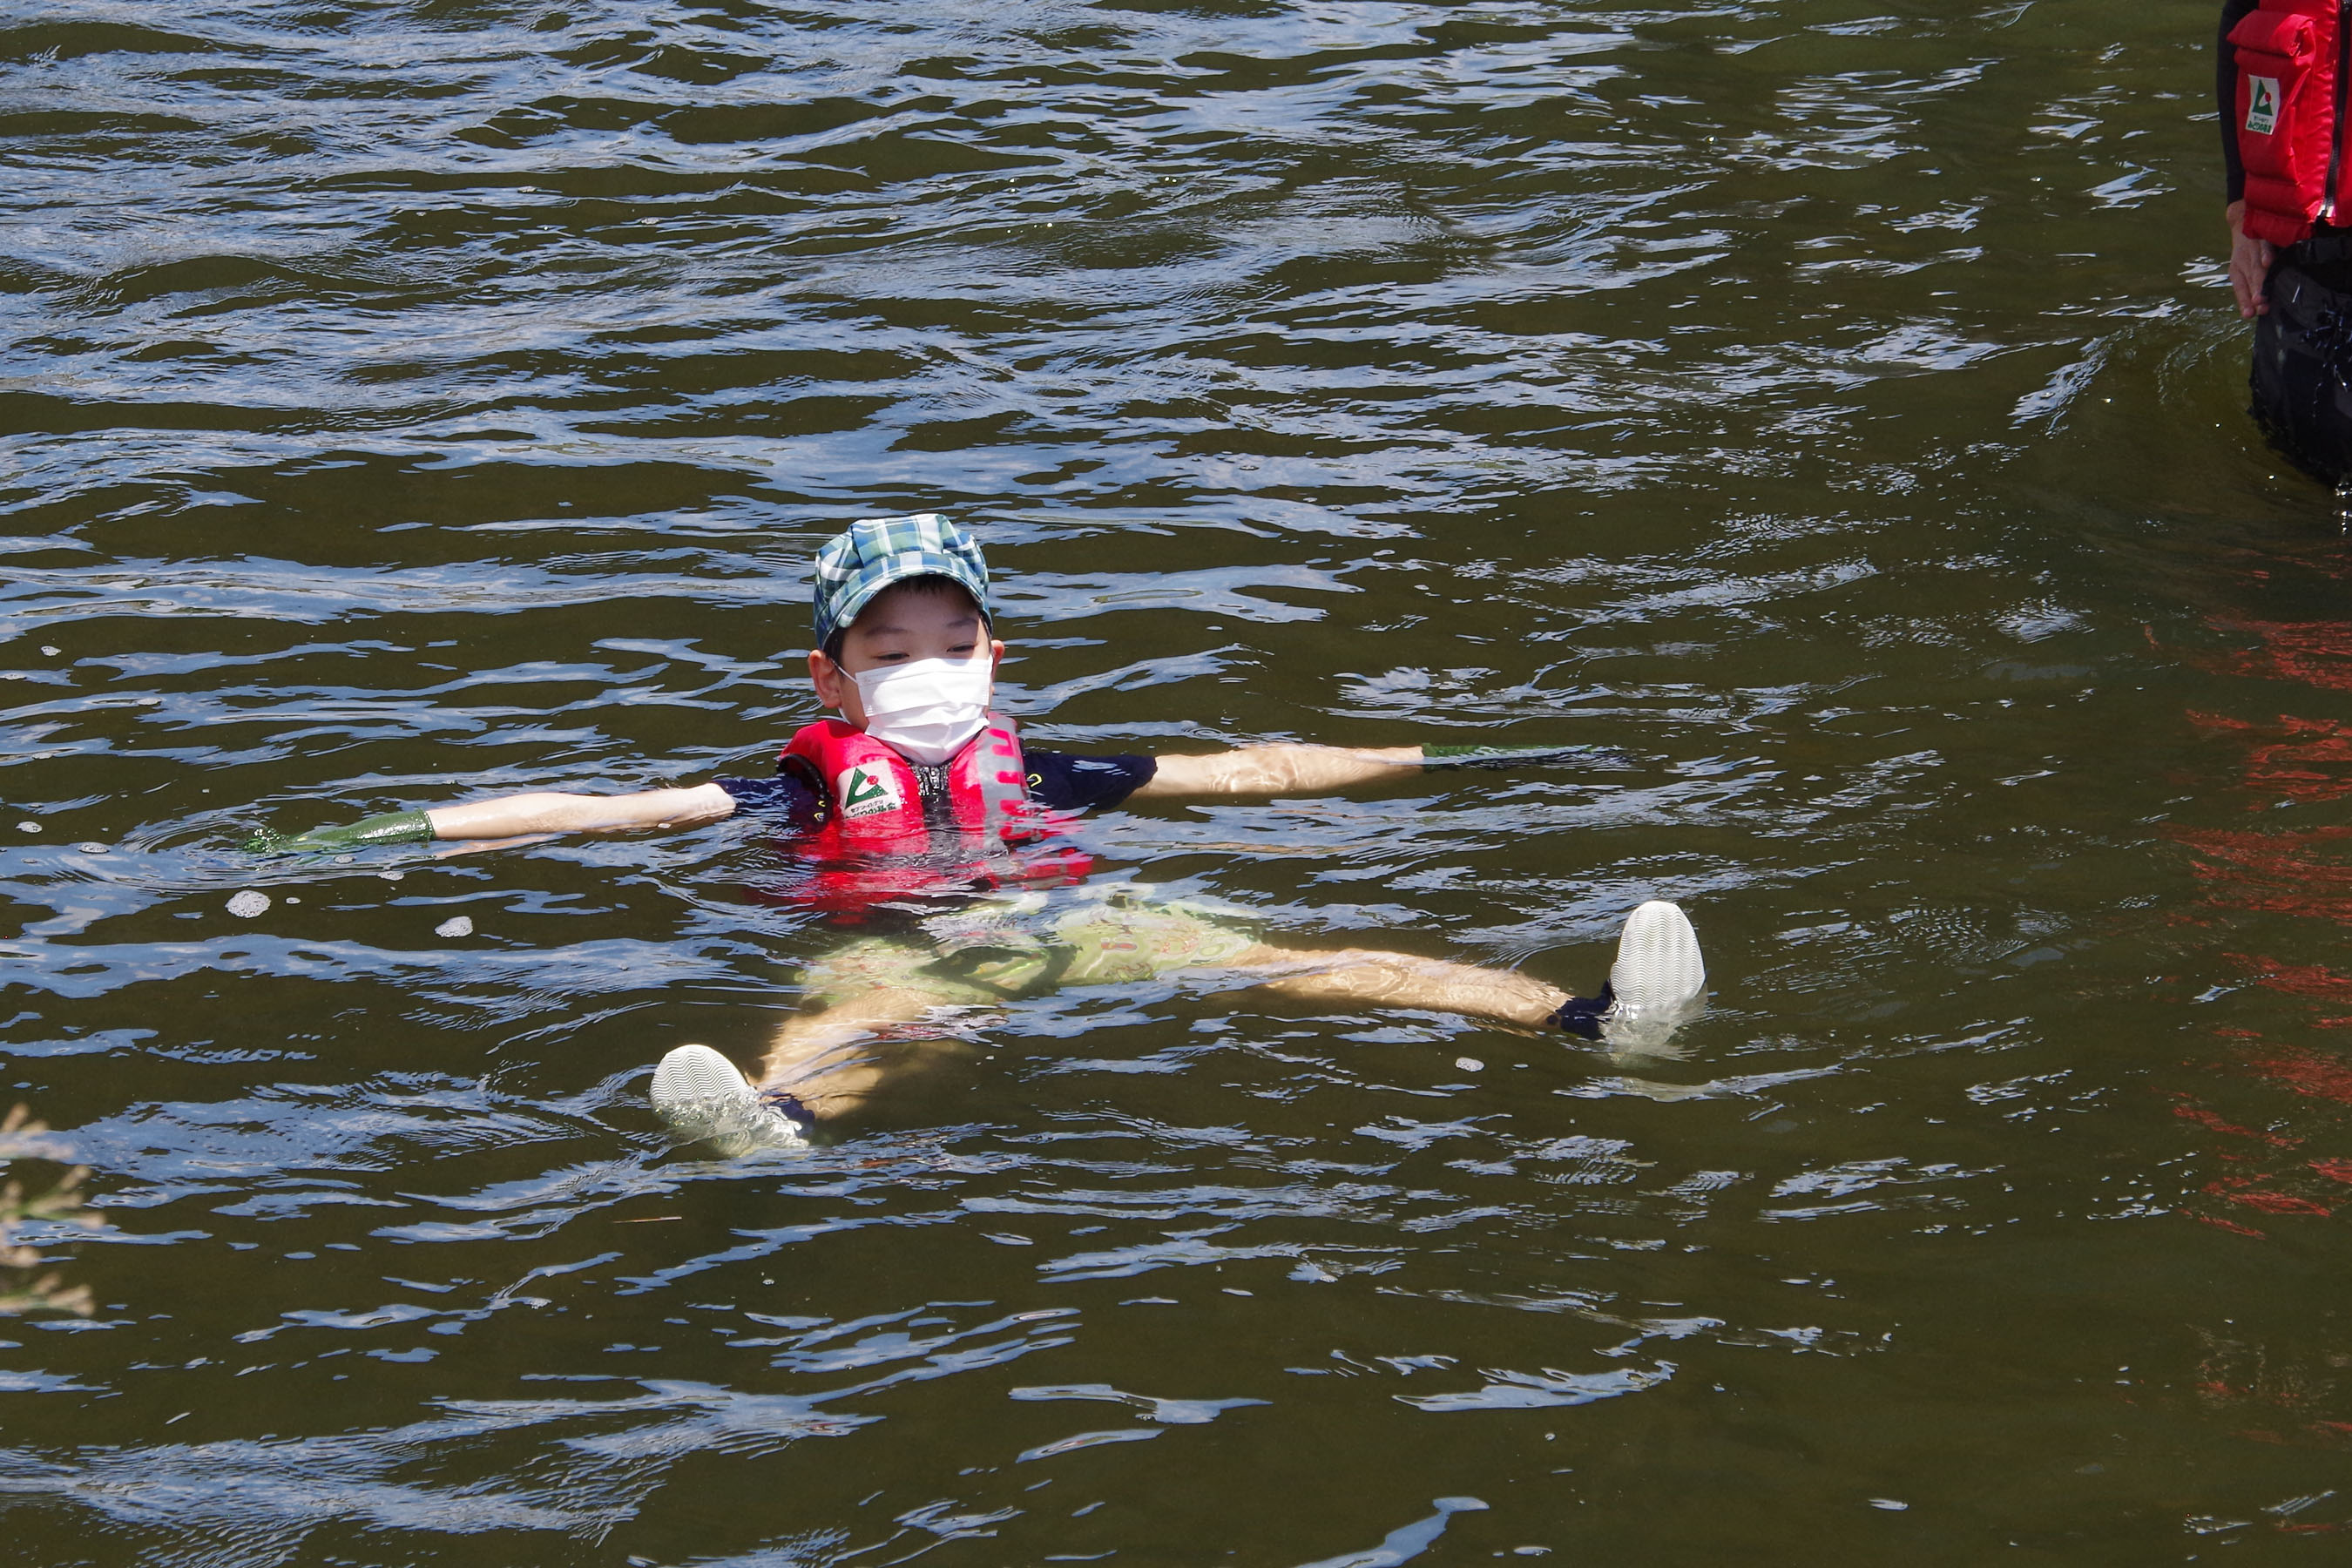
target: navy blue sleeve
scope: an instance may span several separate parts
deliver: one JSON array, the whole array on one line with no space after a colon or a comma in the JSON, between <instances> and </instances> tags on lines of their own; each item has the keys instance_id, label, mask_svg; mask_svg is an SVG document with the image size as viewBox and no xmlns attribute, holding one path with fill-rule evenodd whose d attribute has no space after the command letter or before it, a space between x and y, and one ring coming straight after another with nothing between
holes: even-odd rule
<instances>
[{"instance_id":1,"label":"navy blue sleeve","mask_svg":"<svg viewBox=\"0 0 2352 1568\"><path fill-rule=\"evenodd\" d=\"M1139 755L1087 756L1024 748L1030 795L1040 805L1054 810L1108 809L1121 804L1131 792L1149 782L1156 774L1156 759Z\"/></svg>"},{"instance_id":2,"label":"navy blue sleeve","mask_svg":"<svg viewBox=\"0 0 2352 1568\"><path fill-rule=\"evenodd\" d=\"M793 774L780 773L777 776L761 779L722 777L712 780L734 800L738 813L760 816L798 832L812 832L822 819L822 805L813 786Z\"/></svg>"},{"instance_id":3,"label":"navy blue sleeve","mask_svg":"<svg viewBox=\"0 0 2352 1568\"><path fill-rule=\"evenodd\" d=\"M2234 203L2243 196L2244 175L2235 121L2237 74L2234 48L2228 37L2238 22L2255 8L2254 0L2226 0L2221 9L2217 62L2217 96L2225 180L2225 203Z\"/></svg>"}]
</instances>

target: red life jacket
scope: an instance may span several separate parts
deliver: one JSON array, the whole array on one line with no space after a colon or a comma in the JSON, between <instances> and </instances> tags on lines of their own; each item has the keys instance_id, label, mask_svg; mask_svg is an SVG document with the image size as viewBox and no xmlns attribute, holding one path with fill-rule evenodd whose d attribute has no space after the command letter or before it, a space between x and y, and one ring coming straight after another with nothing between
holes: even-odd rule
<instances>
[{"instance_id":1,"label":"red life jacket","mask_svg":"<svg viewBox=\"0 0 2352 1568\"><path fill-rule=\"evenodd\" d=\"M1021 748L1011 721L991 713L989 724L933 774L934 797L927 812L921 773L898 752L839 720L823 720L797 731L780 756L780 764L816 790L824 805L821 825L799 847L817 867L801 900L839 914L856 914L878 903L982 890L1010 882L1057 884L1079 881L1091 870L1091 858L1072 847L1046 845L1064 821L1031 801Z\"/></svg>"},{"instance_id":2,"label":"red life jacket","mask_svg":"<svg viewBox=\"0 0 2352 1568\"><path fill-rule=\"evenodd\" d=\"M2245 174L2243 232L2286 246L2308 237L2315 221L2335 223L2352 205L2352 172L2344 154L2345 94L2348 77L2345 51L2352 37L2340 10L2341 0L2259 0L2259 7L2241 19L2229 34L2237 70L2234 133Z\"/></svg>"}]
</instances>

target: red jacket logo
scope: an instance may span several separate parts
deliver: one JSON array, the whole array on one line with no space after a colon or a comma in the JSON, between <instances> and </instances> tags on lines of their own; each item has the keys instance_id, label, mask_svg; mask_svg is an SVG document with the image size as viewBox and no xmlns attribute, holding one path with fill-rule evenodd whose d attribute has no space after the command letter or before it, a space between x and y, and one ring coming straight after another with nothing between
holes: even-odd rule
<instances>
[{"instance_id":1,"label":"red jacket logo","mask_svg":"<svg viewBox=\"0 0 2352 1568\"><path fill-rule=\"evenodd\" d=\"M2257 134L2269 135L2274 132L2277 125L2281 85L2275 78L2249 76L2249 102L2244 122L2245 131Z\"/></svg>"},{"instance_id":2,"label":"red jacket logo","mask_svg":"<svg viewBox=\"0 0 2352 1568\"><path fill-rule=\"evenodd\" d=\"M898 809L906 801L889 773L860 763L844 770L834 782L834 794L843 817L859 818Z\"/></svg>"}]
</instances>

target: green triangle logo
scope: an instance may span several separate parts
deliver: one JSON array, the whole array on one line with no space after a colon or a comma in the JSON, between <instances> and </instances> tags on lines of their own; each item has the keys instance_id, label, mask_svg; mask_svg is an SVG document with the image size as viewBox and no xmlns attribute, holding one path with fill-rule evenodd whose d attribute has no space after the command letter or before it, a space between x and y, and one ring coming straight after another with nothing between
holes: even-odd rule
<instances>
[{"instance_id":1,"label":"green triangle logo","mask_svg":"<svg viewBox=\"0 0 2352 1568\"><path fill-rule=\"evenodd\" d=\"M2279 123L2280 85L2276 79L2249 76L2248 106L2244 121L2244 130L2251 133L2268 135L2275 133Z\"/></svg>"},{"instance_id":2,"label":"green triangle logo","mask_svg":"<svg viewBox=\"0 0 2352 1568\"><path fill-rule=\"evenodd\" d=\"M831 793L842 816L851 819L869 817L900 809L906 805L904 786L887 766L855 763L835 774Z\"/></svg>"}]
</instances>

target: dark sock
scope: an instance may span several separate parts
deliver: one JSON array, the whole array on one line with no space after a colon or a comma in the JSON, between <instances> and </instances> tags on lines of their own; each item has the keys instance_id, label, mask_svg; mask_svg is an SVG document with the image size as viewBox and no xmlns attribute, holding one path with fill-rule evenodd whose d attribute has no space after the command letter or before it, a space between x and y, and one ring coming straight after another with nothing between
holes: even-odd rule
<instances>
[{"instance_id":1,"label":"dark sock","mask_svg":"<svg viewBox=\"0 0 2352 1568\"><path fill-rule=\"evenodd\" d=\"M803 1130L813 1126L815 1121L814 1114L807 1110L797 1097L780 1088L760 1090L760 1098L764 1104L780 1112Z\"/></svg>"},{"instance_id":2,"label":"dark sock","mask_svg":"<svg viewBox=\"0 0 2352 1568\"><path fill-rule=\"evenodd\" d=\"M1605 982L1599 996L1592 998L1572 997L1548 1018L1547 1022L1567 1032L1587 1039L1597 1040L1601 1037L1601 1018L1614 1004L1613 988Z\"/></svg>"}]
</instances>

